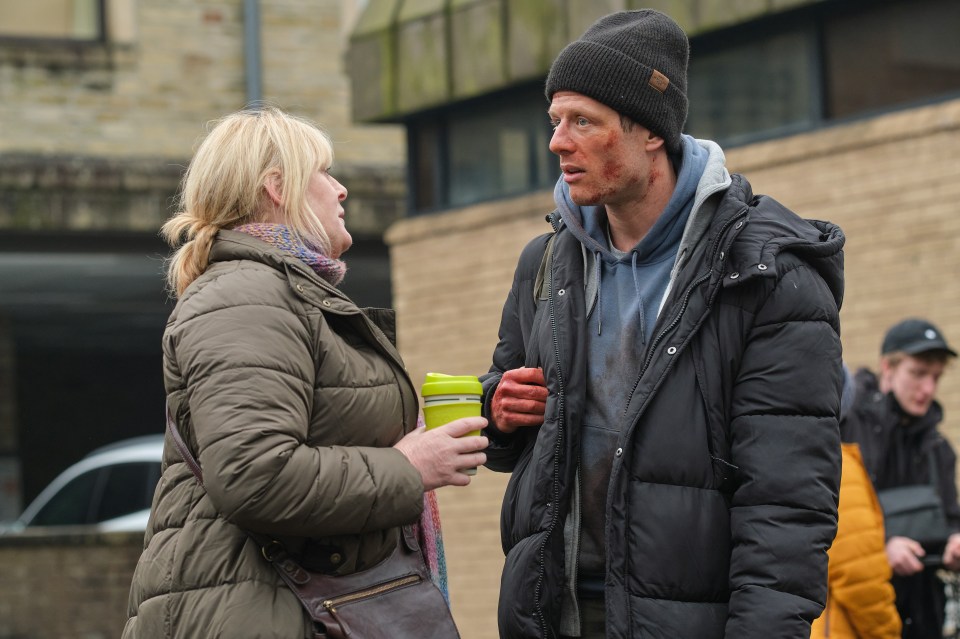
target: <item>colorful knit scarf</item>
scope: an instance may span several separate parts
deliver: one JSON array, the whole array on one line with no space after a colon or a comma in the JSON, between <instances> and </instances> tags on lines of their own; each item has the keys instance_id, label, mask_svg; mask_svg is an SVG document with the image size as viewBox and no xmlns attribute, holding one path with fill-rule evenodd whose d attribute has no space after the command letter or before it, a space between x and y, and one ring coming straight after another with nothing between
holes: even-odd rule
<instances>
[{"instance_id":1,"label":"colorful knit scarf","mask_svg":"<svg viewBox=\"0 0 960 639\"><path fill-rule=\"evenodd\" d=\"M234 230L244 233L267 243L273 246L285 254L299 259L308 265L321 277L336 287L344 278L347 266L343 261L327 257L316 247L299 240L288 226L280 224L268 223L251 223L236 227Z\"/></svg>"},{"instance_id":2,"label":"colorful knit scarf","mask_svg":"<svg viewBox=\"0 0 960 639\"><path fill-rule=\"evenodd\" d=\"M434 491L424 492L424 506L420 521L415 528L418 540L422 549L425 562L431 577L449 604L449 591L438 501ZM418 427L425 427L422 412L418 419Z\"/></svg>"}]
</instances>

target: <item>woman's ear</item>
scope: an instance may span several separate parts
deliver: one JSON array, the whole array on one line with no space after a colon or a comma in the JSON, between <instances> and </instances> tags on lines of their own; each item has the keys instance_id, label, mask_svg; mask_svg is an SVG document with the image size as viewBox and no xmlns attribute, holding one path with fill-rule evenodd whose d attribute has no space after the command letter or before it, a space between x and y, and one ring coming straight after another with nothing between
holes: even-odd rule
<instances>
[{"instance_id":1,"label":"woman's ear","mask_svg":"<svg viewBox=\"0 0 960 639\"><path fill-rule=\"evenodd\" d=\"M274 207L283 208L282 182L280 173L274 170L269 173L264 180L264 188L267 195Z\"/></svg>"}]
</instances>

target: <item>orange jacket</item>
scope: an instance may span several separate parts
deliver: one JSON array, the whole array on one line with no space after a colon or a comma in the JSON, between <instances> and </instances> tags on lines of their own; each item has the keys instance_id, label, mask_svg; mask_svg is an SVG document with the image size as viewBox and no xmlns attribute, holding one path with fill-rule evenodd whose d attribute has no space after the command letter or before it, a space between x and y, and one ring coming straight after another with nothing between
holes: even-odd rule
<instances>
[{"instance_id":1,"label":"orange jacket","mask_svg":"<svg viewBox=\"0 0 960 639\"><path fill-rule=\"evenodd\" d=\"M901 621L895 606L895 595L890 580L892 572L886 558L882 511L863 464L859 448L855 443L844 443L842 447L842 473L839 497L839 518L837 535L829 553L828 599L824 613L813 623L811 639L899 639L901 635Z\"/></svg>"}]
</instances>

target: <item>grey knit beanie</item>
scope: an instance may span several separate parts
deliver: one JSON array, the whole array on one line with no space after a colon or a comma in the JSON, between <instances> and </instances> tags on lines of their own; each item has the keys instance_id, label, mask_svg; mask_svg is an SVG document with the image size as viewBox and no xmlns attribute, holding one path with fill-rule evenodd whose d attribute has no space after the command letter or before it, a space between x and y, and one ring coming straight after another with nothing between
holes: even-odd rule
<instances>
[{"instance_id":1,"label":"grey knit beanie","mask_svg":"<svg viewBox=\"0 0 960 639\"><path fill-rule=\"evenodd\" d=\"M565 47L553 62L546 81L546 96L549 101L558 91L573 91L590 97L610 107L664 138L668 151L675 154L680 148L681 132L687 116L688 102L686 92L689 43L686 34L671 18L655 10L645 9L613 13L601 18L588 28L582 36Z\"/></svg>"}]
</instances>

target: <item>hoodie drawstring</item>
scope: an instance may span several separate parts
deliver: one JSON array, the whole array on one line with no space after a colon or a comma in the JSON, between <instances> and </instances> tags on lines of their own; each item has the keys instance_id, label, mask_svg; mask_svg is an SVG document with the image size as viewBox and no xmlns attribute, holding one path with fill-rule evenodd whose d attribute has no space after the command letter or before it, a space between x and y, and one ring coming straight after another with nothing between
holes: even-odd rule
<instances>
[{"instance_id":1,"label":"hoodie drawstring","mask_svg":"<svg viewBox=\"0 0 960 639\"><path fill-rule=\"evenodd\" d=\"M597 299L596 306L598 321L598 336L601 335L602 325L602 285L601 262L601 255L599 251L595 251L596 276L597 284Z\"/></svg>"},{"instance_id":2,"label":"hoodie drawstring","mask_svg":"<svg viewBox=\"0 0 960 639\"><path fill-rule=\"evenodd\" d=\"M637 275L637 253L635 250L632 254L632 271L638 305L638 313L639 319L641 344L645 346L646 342L645 313L644 302L639 281Z\"/></svg>"},{"instance_id":3,"label":"hoodie drawstring","mask_svg":"<svg viewBox=\"0 0 960 639\"><path fill-rule=\"evenodd\" d=\"M637 252L632 252L632 272L637 302L637 311L640 330L640 339L642 345L646 346L645 306L638 277L637 264L638 256ZM602 278L601 255L599 251L595 251L594 256L597 286L596 311L598 322L598 336L602 334Z\"/></svg>"}]
</instances>

